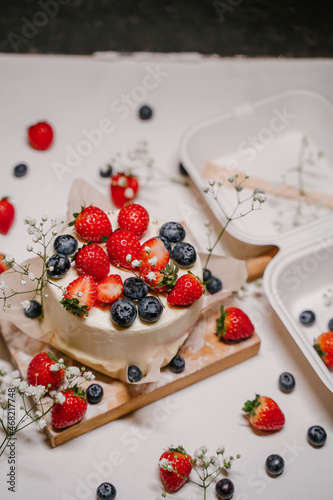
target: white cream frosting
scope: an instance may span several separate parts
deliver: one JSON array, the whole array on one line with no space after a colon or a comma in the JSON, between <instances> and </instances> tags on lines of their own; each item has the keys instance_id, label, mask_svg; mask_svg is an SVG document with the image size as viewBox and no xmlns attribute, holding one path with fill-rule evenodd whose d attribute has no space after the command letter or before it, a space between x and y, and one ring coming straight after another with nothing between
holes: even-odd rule
<instances>
[{"instance_id":1,"label":"white cream frosting","mask_svg":"<svg viewBox=\"0 0 333 500\"><path fill-rule=\"evenodd\" d=\"M43 330L50 335L50 343L62 351L81 362L110 376L125 380L128 366L136 364L146 376L142 381L156 380L156 373L173 358L188 336L199 316L202 306L202 298L189 306L177 307L168 305L166 294L158 294L164 306L163 313L156 323L145 323L138 316L130 327L124 328L116 326L111 319L109 308L105 309L94 307L90 308L88 317L80 318L68 311L59 303L62 298L62 291L58 287L51 285L46 285L48 297L44 303L44 311ZM150 218L149 228L140 241L141 243L159 234L159 230L163 222L157 219ZM67 275L63 279L54 280L55 284L64 288L79 276L74 263ZM123 281L134 273L110 265L110 274L119 274ZM202 266L198 255L195 264L189 269L202 280ZM108 214L114 231L118 226L117 221L118 211ZM73 234L80 242L85 243L78 236L73 228L67 226L62 234ZM187 269L180 269L178 277L187 273Z\"/></svg>"}]
</instances>

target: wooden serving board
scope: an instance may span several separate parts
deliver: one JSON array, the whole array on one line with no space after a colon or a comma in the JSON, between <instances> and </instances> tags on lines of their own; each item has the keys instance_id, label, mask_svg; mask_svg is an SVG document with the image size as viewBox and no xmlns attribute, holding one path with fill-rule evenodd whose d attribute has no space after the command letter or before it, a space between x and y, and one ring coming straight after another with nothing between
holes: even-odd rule
<instances>
[{"instance_id":1,"label":"wooden serving board","mask_svg":"<svg viewBox=\"0 0 333 500\"><path fill-rule=\"evenodd\" d=\"M96 377L95 381L103 387L104 393L102 401L95 405L89 405L85 416L81 422L63 430L57 430L52 426L50 413L46 416L47 422L45 429L52 445L57 446L100 426L116 419L199 381L245 360L257 354L260 346L260 340L256 333L250 338L236 344L230 345L220 342L215 334L216 320L219 316L219 303L201 314L199 320L188 339L181 349L180 354L184 357L186 364L185 370L179 374L174 374L166 367L161 370L161 379L157 382L130 385L116 380L94 371ZM80 367L80 364L38 340L33 339L14 328L2 328L2 334L7 345L14 363L21 373L22 378L26 378L28 365L33 357L43 350L51 350L59 356L64 358L66 366L73 364ZM91 382L84 382L83 388L87 387ZM50 401L50 397L46 397L45 402Z\"/></svg>"}]
</instances>

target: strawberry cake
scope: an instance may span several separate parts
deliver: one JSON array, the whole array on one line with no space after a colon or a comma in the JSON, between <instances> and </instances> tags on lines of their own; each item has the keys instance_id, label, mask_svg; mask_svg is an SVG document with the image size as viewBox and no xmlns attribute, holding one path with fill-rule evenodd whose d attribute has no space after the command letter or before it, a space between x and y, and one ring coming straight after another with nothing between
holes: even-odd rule
<instances>
[{"instance_id":1,"label":"strawberry cake","mask_svg":"<svg viewBox=\"0 0 333 500\"><path fill-rule=\"evenodd\" d=\"M48 272L51 283L47 285L47 298L44 303L43 329L48 336L50 344L79 361L112 377L129 382L129 367L137 367L143 381L157 380L160 368L168 364L188 337L200 314L203 299L202 266L193 246L187 239L185 231L180 224L173 222L165 223L150 216L141 205L131 204L113 212L106 213L95 207L89 207L75 215L76 219L55 239L55 253L48 259ZM63 245L74 241L74 247L68 252Z\"/></svg>"}]
</instances>

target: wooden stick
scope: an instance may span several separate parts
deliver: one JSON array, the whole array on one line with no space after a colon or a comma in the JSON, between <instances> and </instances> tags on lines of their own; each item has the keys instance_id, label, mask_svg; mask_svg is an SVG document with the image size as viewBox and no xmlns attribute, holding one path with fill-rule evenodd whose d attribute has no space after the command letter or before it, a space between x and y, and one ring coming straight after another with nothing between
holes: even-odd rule
<instances>
[{"instance_id":1,"label":"wooden stick","mask_svg":"<svg viewBox=\"0 0 333 500\"><path fill-rule=\"evenodd\" d=\"M281 183L275 185L275 184L264 179L250 176L241 183L246 188L254 189L259 187L264 189L268 193L272 194L278 197L295 200L300 199L302 195L308 204L320 203L329 208L333 208L333 196L328 194L310 190L305 190L301 193L297 188ZM221 180L226 181L231 176L238 175L238 181L244 180L245 175L243 172L222 166L207 162L202 171L203 177L207 179L212 178L216 180ZM232 183L226 182L226 186L232 186Z\"/></svg>"}]
</instances>

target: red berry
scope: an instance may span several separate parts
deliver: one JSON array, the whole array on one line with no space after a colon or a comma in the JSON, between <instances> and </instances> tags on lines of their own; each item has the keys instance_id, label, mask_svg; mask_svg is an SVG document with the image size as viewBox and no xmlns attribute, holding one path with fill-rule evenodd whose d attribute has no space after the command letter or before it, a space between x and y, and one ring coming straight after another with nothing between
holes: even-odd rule
<instances>
[{"instance_id":1,"label":"red berry","mask_svg":"<svg viewBox=\"0 0 333 500\"><path fill-rule=\"evenodd\" d=\"M140 239L146 232L148 228L149 222L149 215L147 211L142 205L130 203L123 206L120 211L118 215L118 223L120 228L130 230Z\"/></svg>"},{"instance_id":2,"label":"red berry","mask_svg":"<svg viewBox=\"0 0 333 500\"><path fill-rule=\"evenodd\" d=\"M204 289L203 285L199 278L189 272L188 274L183 275L179 277L174 287L171 291L168 296L167 301L170 305L180 306L184 306L189 305L195 302L202 296Z\"/></svg>"},{"instance_id":3,"label":"red berry","mask_svg":"<svg viewBox=\"0 0 333 500\"><path fill-rule=\"evenodd\" d=\"M319 336L315 342L314 347L326 365L326 366L331 367L333 366L333 331L328 331L330 332L323 333Z\"/></svg>"},{"instance_id":4,"label":"red berry","mask_svg":"<svg viewBox=\"0 0 333 500\"><path fill-rule=\"evenodd\" d=\"M0 274L8 270L9 268L10 270L10 266L4 263L5 256L4 254L0 254Z\"/></svg>"},{"instance_id":5,"label":"red berry","mask_svg":"<svg viewBox=\"0 0 333 500\"><path fill-rule=\"evenodd\" d=\"M166 489L170 492L176 492L184 485L191 472L193 465L193 461L192 459L181 446L174 448L170 448L161 455L159 463L159 468L162 481ZM172 470L167 470L163 465L172 465Z\"/></svg>"},{"instance_id":6,"label":"red berry","mask_svg":"<svg viewBox=\"0 0 333 500\"><path fill-rule=\"evenodd\" d=\"M222 340L233 341L240 341L249 337L254 333L254 327L248 316L240 309L235 307L230 307L225 310L222 305L220 309L221 313L216 322L217 326L217 333L218 337Z\"/></svg>"},{"instance_id":7,"label":"red berry","mask_svg":"<svg viewBox=\"0 0 333 500\"><path fill-rule=\"evenodd\" d=\"M72 389L67 389L60 392L65 396L65 400L62 404L55 402L53 406L51 411L52 421L53 426L57 428L63 428L71 426L75 424L81 420L85 414L87 409L87 403L83 389L79 387L75 387Z\"/></svg>"},{"instance_id":8,"label":"red berry","mask_svg":"<svg viewBox=\"0 0 333 500\"><path fill-rule=\"evenodd\" d=\"M75 263L78 271L82 274L87 274L92 276L95 280L100 281L108 275L110 268L110 262L108 257L102 247L94 243L86 245L79 250L75 258Z\"/></svg>"},{"instance_id":9,"label":"red berry","mask_svg":"<svg viewBox=\"0 0 333 500\"><path fill-rule=\"evenodd\" d=\"M249 423L255 428L266 431L271 431L280 430L284 426L285 418L281 410L275 401L269 397L257 395L256 396L255 400L246 402L243 409L247 414L249 419Z\"/></svg>"},{"instance_id":10,"label":"red berry","mask_svg":"<svg viewBox=\"0 0 333 500\"><path fill-rule=\"evenodd\" d=\"M53 139L54 134L51 126L46 122L40 122L34 125L33 125L28 128L28 139L29 143L34 149L41 150L47 150L51 146Z\"/></svg>"},{"instance_id":11,"label":"red berry","mask_svg":"<svg viewBox=\"0 0 333 500\"><path fill-rule=\"evenodd\" d=\"M64 378L64 370L60 369L56 371L52 371L51 368L53 366L58 362L57 358L53 354L46 352L41 352L34 357L31 361L28 367L27 376L27 380L30 385L42 385L51 390L56 389L62 382Z\"/></svg>"},{"instance_id":12,"label":"red berry","mask_svg":"<svg viewBox=\"0 0 333 500\"><path fill-rule=\"evenodd\" d=\"M111 274L98 283L97 288L97 299L100 303L105 304L109 304L114 302L121 297L123 290L123 283L120 275L116 274Z\"/></svg>"},{"instance_id":13,"label":"red berry","mask_svg":"<svg viewBox=\"0 0 333 500\"><path fill-rule=\"evenodd\" d=\"M163 241L156 237L148 240L141 245L140 251L138 254L137 259L142 262L141 267L150 270L154 271L158 271L164 268L169 261L169 253L164 244ZM155 259L156 263L153 265L149 262L151 259Z\"/></svg>"},{"instance_id":14,"label":"red berry","mask_svg":"<svg viewBox=\"0 0 333 500\"><path fill-rule=\"evenodd\" d=\"M9 202L8 197L3 197L0 201L0 233L5 235L6 234L7 234L13 222L15 214L15 210L13 205Z\"/></svg>"},{"instance_id":15,"label":"red berry","mask_svg":"<svg viewBox=\"0 0 333 500\"><path fill-rule=\"evenodd\" d=\"M101 242L103 237L108 237L112 232L112 228L111 223L106 213L97 207L93 206L90 206L86 208L82 208L81 213L74 213L75 220L68 224L70 226L74 225L76 231L82 239L89 241L97 242Z\"/></svg>"},{"instance_id":16,"label":"red berry","mask_svg":"<svg viewBox=\"0 0 333 500\"><path fill-rule=\"evenodd\" d=\"M94 280L91 276L86 274L86 275L81 276L73 281L67 286L65 295L64 297L68 299L78 299L80 305L88 308L92 307L97 297L97 286Z\"/></svg>"},{"instance_id":17,"label":"red berry","mask_svg":"<svg viewBox=\"0 0 333 500\"><path fill-rule=\"evenodd\" d=\"M137 258L137 255L140 249L140 243L136 235L132 232L128 230L122 229L118 229L114 231L107 241L107 249L109 257L111 264L115 266L119 266L126 269L132 269L131 261Z\"/></svg>"},{"instance_id":18,"label":"red berry","mask_svg":"<svg viewBox=\"0 0 333 500\"><path fill-rule=\"evenodd\" d=\"M118 208L122 208L124 205L126 203L133 200L136 196L138 192L139 188L139 181L135 176L127 175L123 173L118 173L113 175L111 179L111 184L110 188L111 192L111 197L115 206Z\"/></svg>"}]
</instances>

